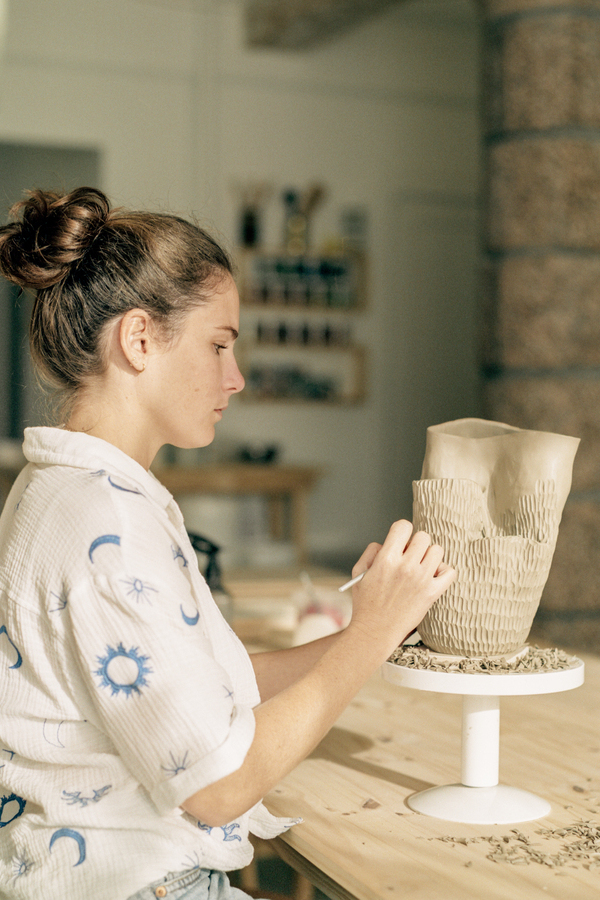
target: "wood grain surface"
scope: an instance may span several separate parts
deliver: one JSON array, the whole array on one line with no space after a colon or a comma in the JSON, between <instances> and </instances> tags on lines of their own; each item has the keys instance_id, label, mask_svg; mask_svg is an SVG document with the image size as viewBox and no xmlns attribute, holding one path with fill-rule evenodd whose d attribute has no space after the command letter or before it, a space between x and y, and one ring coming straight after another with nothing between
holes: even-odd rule
<instances>
[{"instance_id":1,"label":"wood grain surface","mask_svg":"<svg viewBox=\"0 0 600 900\"><path fill-rule=\"evenodd\" d=\"M567 858L566 864L494 861L487 857L499 845L510 854L518 853L520 844L550 857L575 838L541 835L543 829L571 828L580 822L592 822L600 828L600 659L581 655L586 664L586 680L582 687L556 694L501 698L500 782L529 790L547 799L553 807L547 818L532 822L506 825L467 825L447 822L411 812L404 801L416 790L459 781L461 745L461 696L428 693L388 684L376 676L354 700L316 751L268 795L266 805L277 815L303 816L304 822L276 840L278 852L331 898L366 900L536 900L596 900L600 895L600 868L589 867L592 860ZM595 852L600 857L600 837Z\"/></svg>"}]
</instances>

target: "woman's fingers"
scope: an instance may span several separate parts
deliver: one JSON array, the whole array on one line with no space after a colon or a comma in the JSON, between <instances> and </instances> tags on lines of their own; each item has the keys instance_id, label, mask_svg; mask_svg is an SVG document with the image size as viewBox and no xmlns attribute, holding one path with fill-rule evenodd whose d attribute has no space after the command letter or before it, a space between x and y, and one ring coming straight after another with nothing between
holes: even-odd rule
<instances>
[{"instance_id":1,"label":"woman's fingers","mask_svg":"<svg viewBox=\"0 0 600 900\"><path fill-rule=\"evenodd\" d=\"M355 577L370 568L381 548L381 544L373 542L374 543L369 544L355 565L352 570L352 576Z\"/></svg>"},{"instance_id":2,"label":"woman's fingers","mask_svg":"<svg viewBox=\"0 0 600 900\"><path fill-rule=\"evenodd\" d=\"M448 564L444 562L441 562L436 571L434 577L438 586L441 588L441 593L443 593L455 580L457 576L456 570Z\"/></svg>"},{"instance_id":3,"label":"woman's fingers","mask_svg":"<svg viewBox=\"0 0 600 900\"><path fill-rule=\"evenodd\" d=\"M431 538L429 534L422 531L418 531L413 534L404 552L415 556L417 560L423 560L431 548Z\"/></svg>"},{"instance_id":4,"label":"woman's fingers","mask_svg":"<svg viewBox=\"0 0 600 900\"><path fill-rule=\"evenodd\" d=\"M411 539L411 536L413 532L413 526L411 522L405 519L401 519L393 523L386 538L385 543L391 542L405 550Z\"/></svg>"},{"instance_id":5,"label":"woman's fingers","mask_svg":"<svg viewBox=\"0 0 600 900\"><path fill-rule=\"evenodd\" d=\"M430 535L423 531L413 532L412 524L406 520L400 520L392 525L383 545L373 544L369 545L353 569L353 576L366 572L366 577L354 588L352 622L366 631L372 640L389 640L393 645L398 637L416 627L431 606L456 578L455 570L443 561L443 548L432 543Z\"/></svg>"},{"instance_id":6,"label":"woman's fingers","mask_svg":"<svg viewBox=\"0 0 600 900\"><path fill-rule=\"evenodd\" d=\"M419 567L427 577L434 579L438 590L443 593L456 577L454 569L443 561L444 551L440 545L432 543L431 535L421 530L413 533L413 524L404 518L393 523L383 545L376 543L370 543L352 570L353 577L368 571L381 553L381 561L385 566L390 565L395 569L406 564Z\"/></svg>"}]
</instances>

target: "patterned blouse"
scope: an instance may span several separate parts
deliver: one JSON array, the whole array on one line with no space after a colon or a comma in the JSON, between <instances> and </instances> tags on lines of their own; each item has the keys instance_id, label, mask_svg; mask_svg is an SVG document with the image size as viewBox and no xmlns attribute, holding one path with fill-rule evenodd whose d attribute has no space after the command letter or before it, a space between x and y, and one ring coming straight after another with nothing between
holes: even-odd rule
<instances>
[{"instance_id":1,"label":"patterned blouse","mask_svg":"<svg viewBox=\"0 0 600 900\"><path fill-rule=\"evenodd\" d=\"M209 827L183 812L179 805L201 788L240 768L253 739L258 691L249 656L220 613L201 574L178 507L167 490L139 464L112 445L92 436L53 428L30 428L25 431L24 453L29 462L14 484L0 519L0 896L17 900L49 900L73 898L121 900L169 872L198 867L227 870L244 867L253 855L247 832L271 838L298 820L274 819L261 804L224 827Z\"/></svg>"}]
</instances>

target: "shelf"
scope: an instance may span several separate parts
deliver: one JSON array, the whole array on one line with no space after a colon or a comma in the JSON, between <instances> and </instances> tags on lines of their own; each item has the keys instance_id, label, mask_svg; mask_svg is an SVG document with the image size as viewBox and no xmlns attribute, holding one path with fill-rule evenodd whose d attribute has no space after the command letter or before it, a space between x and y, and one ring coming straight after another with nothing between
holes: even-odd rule
<instances>
[{"instance_id":1,"label":"shelf","mask_svg":"<svg viewBox=\"0 0 600 900\"><path fill-rule=\"evenodd\" d=\"M240 296L244 305L265 309L273 308L280 309L354 312L363 308L365 301L365 263L362 254L312 254L297 256L283 252L242 251L240 262Z\"/></svg>"},{"instance_id":2,"label":"shelf","mask_svg":"<svg viewBox=\"0 0 600 900\"><path fill-rule=\"evenodd\" d=\"M244 400L295 401L322 403L356 403L365 399L366 373L365 354L363 348L353 345L348 347L254 344L242 346L240 362L247 386L241 396Z\"/></svg>"},{"instance_id":3,"label":"shelf","mask_svg":"<svg viewBox=\"0 0 600 900\"><path fill-rule=\"evenodd\" d=\"M241 398L247 401L278 401L289 403L353 404L364 400L366 389L365 350L354 342L354 315L365 308L365 257L358 253L296 256L285 252L245 250L240 255L240 288L244 339L240 345L240 364L247 383Z\"/></svg>"}]
</instances>

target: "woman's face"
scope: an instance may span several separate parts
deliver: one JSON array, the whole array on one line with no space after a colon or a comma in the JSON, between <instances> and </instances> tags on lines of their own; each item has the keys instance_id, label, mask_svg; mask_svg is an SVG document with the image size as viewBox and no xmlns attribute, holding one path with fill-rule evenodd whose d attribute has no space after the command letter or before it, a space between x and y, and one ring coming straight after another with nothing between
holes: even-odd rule
<instances>
[{"instance_id":1,"label":"woman's face","mask_svg":"<svg viewBox=\"0 0 600 900\"><path fill-rule=\"evenodd\" d=\"M152 377L152 390L147 396L153 435L158 438L161 447L165 442L181 448L195 448L208 445L214 438L216 424L222 417L232 395L244 389L244 381L234 356L234 344L239 328L239 302L238 291L232 278L228 275L206 304L192 309L175 341L156 353L144 375Z\"/></svg>"}]
</instances>

